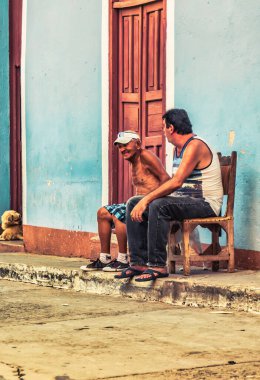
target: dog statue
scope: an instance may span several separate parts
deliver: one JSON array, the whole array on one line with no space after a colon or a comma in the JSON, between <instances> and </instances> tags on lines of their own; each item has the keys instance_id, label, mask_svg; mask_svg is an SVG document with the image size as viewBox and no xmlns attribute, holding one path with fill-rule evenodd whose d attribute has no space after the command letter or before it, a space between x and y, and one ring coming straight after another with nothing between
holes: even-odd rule
<instances>
[{"instance_id":1,"label":"dog statue","mask_svg":"<svg viewBox=\"0 0 260 380\"><path fill-rule=\"evenodd\" d=\"M0 240L23 240L22 220L21 215L17 212L13 210L6 210L1 217L2 222L2 226L1 226L3 231L1 235L0 236Z\"/></svg>"}]
</instances>

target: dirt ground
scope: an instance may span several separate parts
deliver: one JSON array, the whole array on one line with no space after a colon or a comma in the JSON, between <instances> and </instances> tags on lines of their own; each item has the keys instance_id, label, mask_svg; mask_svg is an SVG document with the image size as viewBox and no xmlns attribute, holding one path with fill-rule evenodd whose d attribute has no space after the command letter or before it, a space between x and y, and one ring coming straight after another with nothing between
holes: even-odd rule
<instances>
[{"instance_id":1,"label":"dirt ground","mask_svg":"<svg viewBox=\"0 0 260 380\"><path fill-rule=\"evenodd\" d=\"M259 368L259 362L253 362L251 363L245 363L230 365L222 365L203 368L197 368L185 370L184 369L176 370L172 370L163 372L151 373L139 375L133 375L121 377L117 377L109 378L111 380L119 379L130 380L130 379L137 380L149 380L147 379L156 380L196 380L219 380L217 379L226 380L239 380L241 379L246 380L246 379L250 380L260 379Z\"/></svg>"},{"instance_id":2,"label":"dirt ground","mask_svg":"<svg viewBox=\"0 0 260 380\"><path fill-rule=\"evenodd\" d=\"M137 302L130 299L105 296L98 296L1 280L0 289L0 380L46 380L145 379L201 380L206 379L260 379L259 315L202 309L182 308L160 303Z\"/></svg>"}]
</instances>

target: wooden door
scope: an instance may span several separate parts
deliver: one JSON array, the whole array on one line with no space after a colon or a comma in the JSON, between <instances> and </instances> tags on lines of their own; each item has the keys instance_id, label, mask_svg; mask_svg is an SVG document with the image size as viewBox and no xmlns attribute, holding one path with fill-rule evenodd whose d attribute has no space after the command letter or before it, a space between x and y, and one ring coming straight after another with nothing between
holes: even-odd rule
<instances>
[{"instance_id":1,"label":"wooden door","mask_svg":"<svg viewBox=\"0 0 260 380\"><path fill-rule=\"evenodd\" d=\"M110 87L110 108L112 105L114 110L110 109L110 127L112 131L110 137L113 141L119 131L134 130L140 134L143 146L150 149L164 161L164 140L162 136L162 113L164 109L165 57L165 19L164 0L159 1L150 1L146 4L142 1L140 6L126 6L137 2L113 2L114 12L110 22L117 23L118 27L111 28L110 37L114 43L110 43L111 54L110 67L110 79L112 83ZM110 181L110 202L124 202L134 194L131 175L131 168L128 162L124 160L112 145L112 140L110 147L115 151L111 154Z\"/></svg>"},{"instance_id":2,"label":"wooden door","mask_svg":"<svg viewBox=\"0 0 260 380\"><path fill-rule=\"evenodd\" d=\"M118 91L119 95L119 120L118 131L129 130L133 130L142 135L141 122L142 115L141 112L141 77L142 57L141 53L142 43L142 10L140 6L135 8L129 8L121 10L119 14L119 87ZM128 162L122 159L118 151L118 202L123 202L132 196L133 190L130 166Z\"/></svg>"},{"instance_id":3,"label":"wooden door","mask_svg":"<svg viewBox=\"0 0 260 380\"><path fill-rule=\"evenodd\" d=\"M22 174L21 151L21 82L20 78L21 76L20 72L21 68L21 44L22 22L22 0L9 0L9 44L10 84L10 208L22 213Z\"/></svg>"},{"instance_id":4,"label":"wooden door","mask_svg":"<svg viewBox=\"0 0 260 380\"><path fill-rule=\"evenodd\" d=\"M143 47L142 56L143 60L142 81L142 139L145 147L153 151L164 163L165 159L165 142L162 133L162 114L165 109L164 102L164 94L163 94L165 79L165 25L163 7L163 1L150 4L144 7L143 12Z\"/></svg>"}]
</instances>

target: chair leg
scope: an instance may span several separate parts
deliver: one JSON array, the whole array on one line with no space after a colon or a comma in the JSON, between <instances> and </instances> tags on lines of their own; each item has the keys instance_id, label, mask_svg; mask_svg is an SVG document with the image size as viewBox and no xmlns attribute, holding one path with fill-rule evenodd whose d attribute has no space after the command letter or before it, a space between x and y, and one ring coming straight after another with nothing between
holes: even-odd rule
<instances>
[{"instance_id":1,"label":"chair leg","mask_svg":"<svg viewBox=\"0 0 260 380\"><path fill-rule=\"evenodd\" d=\"M175 273L175 263L172 259L172 257L174 253L173 251L175 242L174 235L171 230L172 230L172 226L171 225L170 230L168 236L167 253L167 262L168 270L170 274Z\"/></svg>"},{"instance_id":2,"label":"chair leg","mask_svg":"<svg viewBox=\"0 0 260 380\"><path fill-rule=\"evenodd\" d=\"M176 273L176 263L173 258L172 256L175 255L180 255L181 253L179 246L176 241L176 233L180 230L180 226L179 222L178 224L171 222L168 236L167 253L167 264L169 273L172 274Z\"/></svg>"},{"instance_id":3,"label":"chair leg","mask_svg":"<svg viewBox=\"0 0 260 380\"><path fill-rule=\"evenodd\" d=\"M183 257L184 255L183 262L183 269L185 277L190 275L190 252L189 247L190 249L189 237L190 235L189 226L188 226L184 224L183 227L183 236L182 234L183 242Z\"/></svg>"},{"instance_id":4,"label":"chair leg","mask_svg":"<svg viewBox=\"0 0 260 380\"><path fill-rule=\"evenodd\" d=\"M214 255L218 254L219 246L219 232L220 228L218 226L214 226L213 230L212 231L212 254ZM213 261L212 264L212 271L217 272L219 269L219 261Z\"/></svg>"},{"instance_id":5,"label":"chair leg","mask_svg":"<svg viewBox=\"0 0 260 380\"><path fill-rule=\"evenodd\" d=\"M175 261L169 261L168 266L168 270L170 274L175 274L176 272L176 265Z\"/></svg>"},{"instance_id":6,"label":"chair leg","mask_svg":"<svg viewBox=\"0 0 260 380\"><path fill-rule=\"evenodd\" d=\"M170 236L168 240L167 255L167 262L168 270L170 274L174 274L176 269L175 261L172 259L173 253L174 255L173 249L174 249L170 243Z\"/></svg>"},{"instance_id":7,"label":"chair leg","mask_svg":"<svg viewBox=\"0 0 260 380\"><path fill-rule=\"evenodd\" d=\"M233 220L231 220L228 222L227 231L227 242L229 255L228 268L228 272L230 272L230 273L234 272L235 266L234 247L234 224Z\"/></svg>"}]
</instances>

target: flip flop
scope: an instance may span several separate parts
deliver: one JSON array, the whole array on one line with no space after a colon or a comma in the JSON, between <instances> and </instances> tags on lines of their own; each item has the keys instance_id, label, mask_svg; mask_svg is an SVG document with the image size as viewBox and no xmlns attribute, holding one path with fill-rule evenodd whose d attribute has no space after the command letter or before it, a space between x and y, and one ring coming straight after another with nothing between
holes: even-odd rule
<instances>
[{"instance_id":1,"label":"flip flop","mask_svg":"<svg viewBox=\"0 0 260 380\"><path fill-rule=\"evenodd\" d=\"M118 279L133 278L135 276L139 275L143 273L143 271L139 270L136 269L132 267L128 267L119 274L115 275L114 278Z\"/></svg>"},{"instance_id":2,"label":"flip flop","mask_svg":"<svg viewBox=\"0 0 260 380\"><path fill-rule=\"evenodd\" d=\"M144 271L143 270L142 275L144 275L148 274L149 276L150 277L140 278L135 279L136 282L142 282L153 281L157 279L158 278L164 278L169 276L169 273L163 273L159 271L152 269L148 269Z\"/></svg>"}]
</instances>

